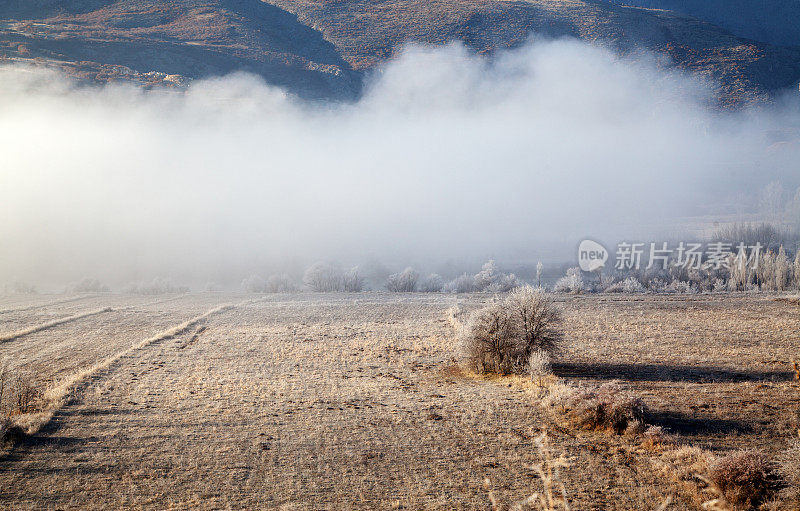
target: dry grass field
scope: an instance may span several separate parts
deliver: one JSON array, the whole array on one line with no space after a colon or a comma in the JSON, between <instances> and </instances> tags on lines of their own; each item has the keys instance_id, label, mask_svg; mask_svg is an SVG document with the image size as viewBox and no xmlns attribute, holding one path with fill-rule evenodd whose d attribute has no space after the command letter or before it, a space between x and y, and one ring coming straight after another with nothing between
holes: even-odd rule
<instances>
[{"instance_id":1,"label":"dry grass field","mask_svg":"<svg viewBox=\"0 0 800 511\"><path fill-rule=\"evenodd\" d=\"M39 389L58 389L43 395L28 423L40 429L4 449L0 464L0 509L491 509L489 494L506 505L543 489L532 466L541 461L535 439L546 430L554 456L565 456L561 476L571 509L659 509L696 509L713 497L691 473L702 469L689 454L701 449L713 458L746 447L777 459L797 434L800 388L790 362L800 356L800 305L766 295L624 296L593 295L557 297L564 314L566 347L554 363L555 378L542 383L520 376L484 378L459 368L458 345L447 313L450 308L474 309L491 297L430 294L300 294L263 297L210 294L167 296L96 295L73 297L38 296L0 299L0 355L16 372L27 374ZM547 393L561 384L598 385L614 380L648 406L648 422L670 433L664 446L646 442L642 434L616 434L573 427L553 409L541 405ZM773 509L791 508L783 501L771 504Z\"/></svg>"}]
</instances>

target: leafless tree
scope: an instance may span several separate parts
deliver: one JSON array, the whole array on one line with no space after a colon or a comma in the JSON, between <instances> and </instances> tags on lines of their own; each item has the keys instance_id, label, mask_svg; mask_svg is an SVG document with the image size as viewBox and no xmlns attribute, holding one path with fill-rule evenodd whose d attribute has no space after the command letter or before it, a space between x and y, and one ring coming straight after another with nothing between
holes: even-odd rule
<instances>
[{"instance_id":1,"label":"leafless tree","mask_svg":"<svg viewBox=\"0 0 800 511\"><path fill-rule=\"evenodd\" d=\"M388 277L386 284L387 291L395 292L411 292L415 291L419 275L413 268L408 267L401 272L393 274Z\"/></svg>"},{"instance_id":2,"label":"leafless tree","mask_svg":"<svg viewBox=\"0 0 800 511\"><path fill-rule=\"evenodd\" d=\"M326 263L318 262L313 265L306 270L303 277L304 284L314 291L321 292L332 292L341 291L343 287L343 275L339 269Z\"/></svg>"}]
</instances>

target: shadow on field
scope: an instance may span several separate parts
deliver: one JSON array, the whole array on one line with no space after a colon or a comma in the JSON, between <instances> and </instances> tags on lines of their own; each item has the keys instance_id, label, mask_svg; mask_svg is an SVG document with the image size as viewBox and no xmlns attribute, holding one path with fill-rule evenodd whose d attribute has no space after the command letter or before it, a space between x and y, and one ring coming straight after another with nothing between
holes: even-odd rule
<instances>
[{"instance_id":1,"label":"shadow on field","mask_svg":"<svg viewBox=\"0 0 800 511\"><path fill-rule=\"evenodd\" d=\"M772 371L740 370L721 367L660 364L606 363L553 363L553 369L557 376L616 380L647 381L730 382L767 380L772 381L787 381L792 379L792 373L783 371Z\"/></svg>"},{"instance_id":2,"label":"shadow on field","mask_svg":"<svg viewBox=\"0 0 800 511\"><path fill-rule=\"evenodd\" d=\"M124 415L129 414L130 410L110 410L95 408L85 408L81 409L63 410L55 414L53 418L43 425L36 433L29 435L23 433L17 437L1 446L0 453L0 461L14 461L21 458L17 447L32 447L40 445L73 449L85 444L100 442L100 437L78 437L62 436L57 434L61 428L64 420L72 416Z\"/></svg>"},{"instance_id":3,"label":"shadow on field","mask_svg":"<svg viewBox=\"0 0 800 511\"><path fill-rule=\"evenodd\" d=\"M680 412L668 411L648 411L647 416L648 422L665 428L670 433L689 436L693 435L747 433L752 431L752 427L748 424L744 422L735 420L727 419L703 417L694 417Z\"/></svg>"}]
</instances>

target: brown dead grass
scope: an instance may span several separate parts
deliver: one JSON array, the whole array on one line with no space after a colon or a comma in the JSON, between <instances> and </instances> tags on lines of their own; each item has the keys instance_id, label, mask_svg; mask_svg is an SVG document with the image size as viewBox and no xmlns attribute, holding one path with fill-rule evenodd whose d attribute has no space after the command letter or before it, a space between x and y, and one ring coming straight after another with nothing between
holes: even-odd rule
<instances>
[{"instance_id":1,"label":"brown dead grass","mask_svg":"<svg viewBox=\"0 0 800 511\"><path fill-rule=\"evenodd\" d=\"M391 507L417 509L476 509L488 506L484 480L489 477L497 503L513 503L546 489L531 467L540 462L535 440L546 430L554 456L570 460L560 473L572 509L656 509L670 496L672 509L695 509L712 497L698 480L715 458L745 447L757 448L772 458L784 451L800 401L800 390L790 370L800 323L792 305L757 296L637 297L633 299L586 296L564 300L567 347L554 365L555 377L543 384L524 376L495 377L464 372L453 359L453 332L445 312L455 305L468 310L487 298L417 295L402 297L368 294L273 297L218 314L187 327L157 341L140 344L227 301L242 302L240 297L194 295L154 307L141 300L129 310L122 301L113 303L115 312L61 325L0 346L0 352L18 368L36 370L51 389L72 389L47 426L13 451L0 472L0 508L161 509L166 501L178 508L224 508L371 509ZM560 385L600 386L614 378L625 392L644 399L650 411L648 420L663 431L620 436L563 425L537 404ZM115 361L69 384L77 362L86 370L110 358Z\"/></svg>"}]
</instances>

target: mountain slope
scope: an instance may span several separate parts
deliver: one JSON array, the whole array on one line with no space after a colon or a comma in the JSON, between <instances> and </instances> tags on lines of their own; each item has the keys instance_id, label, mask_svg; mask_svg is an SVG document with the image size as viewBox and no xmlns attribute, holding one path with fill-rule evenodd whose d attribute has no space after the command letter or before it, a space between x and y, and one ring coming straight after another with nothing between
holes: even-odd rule
<instances>
[{"instance_id":1,"label":"mountain slope","mask_svg":"<svg viewBox=\"0 0 800 511\"><path fill-rule=\"evenodd\" d=\"M41 1L15 11L8 6L1 11L5 17L0 36L3 46L1 55L13 60L36 59L58 63L80 76L97 80L130 79L146 82L161 82L166 75L195 78L242 70L261 74L272 83L289 88L303 95L326 97L351 97L358 89L359 77L339 55L335 48L317 32L299 22L295 16L275 6L255 0L127 0L117 1L89 0L66 2Z\"/></svg>"},{"instance_id":2,"label":"mountain slope","mask_svg":"<svg viewBox=\"0 0 800 511\"><path fill-rule=\"evenodd\" d=\"M739 36L778 45L800 46L800 0L706 0L702 1L692 0L606 0L614 3L658 9L664 9L692 16L717 25Z\"/></svg>"},{"instance_id":3,"label":"mountain slope","mask_svg":"<svg viewBox=\"0 0 800 511\"><path fill-rule=\"evenodd\" d=\"M279 6L297 14L302 21L321 30L355 69L367 69L393 54L408 40L437 43L458 39L482 53L519 45L532 33L551 37L570 36L589 41L603 41L623 51L641 47L667 55L680 67L719 81L721 103L731 106L767 98L778 90L795 86L800 78L800 47L780 47L739 38L720 28L705 22L664 11L615 5L607 2L587 0L458 0L272 0Z\"/></svg>"},{"instance_id":4,"label":"mountain slope","mask_svg":"<svg viewBox=\"0 0 800 511\"><path fill-rule=\"evenodd\" d=\"M270 82L309 97L346 98L358 95L362 74L395 54L409 41L438 44L459 39L478 52L485 53L520 45L533 33L553 37L570 36L593 42L600 41L622 51L643 47L669 56L677 66L719 81L721 105L734 106L767 99L779 91L796 85L800 77L800 47L781 47L737 37L726 30L706 22L667 11L623 6L601 0L272 0L268 3L257 0L7 0L0 9L0 60L44 62L57 65L79 76L100 81L122 79L161 84L242 70L258 73Z\"/></svg>"}]
</instances>

